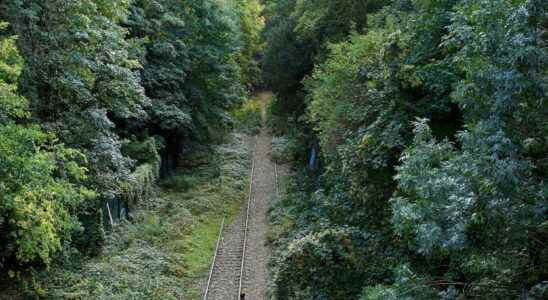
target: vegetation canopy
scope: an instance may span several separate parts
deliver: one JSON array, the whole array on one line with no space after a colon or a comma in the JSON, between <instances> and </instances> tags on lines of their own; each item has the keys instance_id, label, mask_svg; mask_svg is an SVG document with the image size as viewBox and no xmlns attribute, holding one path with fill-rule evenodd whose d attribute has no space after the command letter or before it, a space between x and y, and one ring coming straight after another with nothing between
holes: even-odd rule
<instances>
[{"instance_id":1,"label":"vegetation canopy","mask_svg":"<svg viewBox=\"0 0 548 300\"><path fill-rule=\"evenodd\" d=\"M518 1L423 1L407 0L385 1L316 1L282 0L267 4L265 76L277 95L271 109L274 126L294 121L299 130L284 130L285 139L302 145L293 151L321 150L319 168L314 171L298 170L287 186L285 199L274 205L272 216L277 253L273 259L275 284L274 293L278 299L542 299L548 296L546 250L548 243L547 144L548 6L545 1L528 0ZM311 154L288 154L309 164ZM301 170L303 164L296 161L294 166Z\"/></svg>"},{"instance_id":2,"label":"vegetation canopy","mask_svg":"<svg viewBox=\"0 0 548 300\"><path fill-rule=\"evenodd\" d=\"M291 169L279 193L273 194L268 238L271 248L269 298L274 299L548 299L548 0L4 0L0 1L0 286L7 298L198 299L201 279L205 276L222 217L235 218L249 186L247 180L252 157L266 157ZM259 156L251 156L251 136L261 131L260 139ZM260 237L265 235L262 205ZM257 273L267 273L261 264Z\"/></svg>"}]
</instances>

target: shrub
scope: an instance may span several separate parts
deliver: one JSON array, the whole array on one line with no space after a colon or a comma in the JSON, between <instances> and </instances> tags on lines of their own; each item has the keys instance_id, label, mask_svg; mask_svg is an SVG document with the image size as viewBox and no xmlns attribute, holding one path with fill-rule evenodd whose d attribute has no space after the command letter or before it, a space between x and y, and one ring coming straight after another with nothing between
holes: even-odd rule
<instances>
[{"instance_id":1,"label":"shrub","mask_svg":"<svg viewBox=\"0 0 548 300\"><path fill-rule=\"evenodd\" d=\"M149 137L143 141L133 140L126 144L122 148L122 153L127 156L137 161L138 166L139 165L147 163L155 163L159 161L159 151L157 143L153 137Z\"/></svg>"},{"instance_id":2,"label":"shrub","mask_svg":"<svg viewBox=\"0 0 548 300\"><path fill-rule=\"evenodd\" d=\"M261 108L260 104L258 100L249 100L244 102L242 106L232 112L232 115L235 125L234 127L239 130L249 133L257 134L261 126Z\"/></svg>"},{"instance_id":3,"label":"shrub","mask_svg":"<svg viewBox=\"0 0 548 300\"><path fill-rule=\"evenodd\" d=\"M292 162L297 155L298 150L297 143L293 139L289 140L288 138L284 137L272 137L272 153L271 155L274 160L279 163L287 163Z\"/></svg>"}]
</instances>

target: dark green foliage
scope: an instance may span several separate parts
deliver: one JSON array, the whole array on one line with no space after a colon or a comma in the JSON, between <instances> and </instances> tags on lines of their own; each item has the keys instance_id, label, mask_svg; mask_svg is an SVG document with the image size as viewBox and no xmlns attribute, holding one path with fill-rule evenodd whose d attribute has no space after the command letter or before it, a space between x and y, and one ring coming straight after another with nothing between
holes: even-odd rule
<instances>
[{"instance_id":1,"label":"dark green foliage","mask_svg":"<svg viewBox=\"0 0 548 300\"><path fill-rule=\"evenodd\" d=\"M82 249L81 251L84 255L88 255L94 257L100 254L106 238L105 231L106 225L104 221L106 219L103 213L103 209L99 209L95 212L92 212L85 215L80 215L79 220L83 227L84 227L84 231L79 235L74 238L74 244L77 248Z\"/></svg>"},{"instance_id":2,"label":"dark green foliage","mask_svg":"<svg viewBox=\"0 0 548 300\"><path fill-rule=\"evenodd\" d=\"M240 49L239 54L237 57L237 61L240 66L243 80L249 87L253 88L262 84L261 79L261 72L259 62L256 58L263 52L264 44L262 40L261 35L264 25L264 17L261 16L264 8L261 0L237 0L236 11L239 16L239 23L241 28Z\"/></svg>"},{"instance_id":3,"label":"dark green foliage","mask_svg":"<svg viewBox=\"0 0 548 300\"><path fill-rule=\"evenodd\" d=\"M295 240L288 245L289 250L284 255L279 263L282 267L277 272L276 282L278 287L276 296L280 299L290 299L302 297L311 297L315 299L340 299L351 298L361 291L362 285L385 272L385 266L382 262L382 252L379 247L378 242L356 229L350 228L331 228L306 235Z\"/></svg>"},{"instance_id":4,"label":"dark green foliage","mask_svg":"<svg viewBox=\"0 0 548 300\"><path fill-rule=\"evenodd\" d=\"M33 122L39 122L42 127L55 133L63 143L80 151L86 156L89 173L85 184L90 188L97 191L99 195L96 200L83 203L79 208L82 219L95 215L97 210L105 205L105 201L113 201L120 198L123 192L121 185L128 180L135 165L132 159L123 155L121 150L123 142L120 136L139 124L144 124L148 117L145 110L151 103L145 95L137 71L140 66L134 55L138 45L127 39L127 30L120 26L120 21L126 18L129 4L125 1L65 1L57 0L39 1L29 0L25 1L6 1L1 4L2 12L12 21L12 29L18 36L18 44L25 62L20 83L22 93L29 99ZM81 249L98 247L90 235L90 239L82 239Z\"/></svg>"},{"instance_id":5,"label":"dark green foliage","mask_svg":"<svg viewBox=\"0 0 548 300\"><path fill-rule=\"evenodd\" d=\"M171 172L177 166L178 156L182 152L185 145L190 139L204 141L210 139L212 129L224 127L229 119L225 111L242 100L243 88L240 77L240 70L235 61L237 39L228 22L222 15L228 8L222 8L214 1L191 1L185 2L168 0L166 1L135 1L130 9L131 13L126 23L132 38L138 40L143 46L143 50L139 53L142 66L141 76L147 95L154 101L149 109L150 121L146 125L154 133L163 137L166 144L162 154L164 172Z\"/></svg>"},{"instance_id":6,"label":"dark green foliage","mask_svg":"<svg viewBox=\"0 0 548 300\"><path fill-rule=\"evenodd\" d=\"M90 173L90 184L97 188L103 197L112 198L119 194L116 184L126 179L132 165L132 161L120 153L121 143L112 120L119 119L129 122L147 118L144 108L149 104L137 76L133 71L138 65L137 61L130 56L131 44L125 40L126 32L117 22L127 14L127 4L123 1L63 1L59 0L37 1L5 1L1 8L11 20L14 30L19 35L18 42L25 60L21 83L22 91L29 99L33 115L43 126L57 133L65 144L81 149L88 158Z\"/></svg>"},{"instance_id":7,"label":"dark green foliage","mask_svg":"<svg viewBox=\"0 0 548 300\"><path fill-rule=\"evenodd\" d=\"M119 226L106 237L106 244L100 256L94 259L82 261L83 257L73 257L65 266L53 266L51 271L38 273L31 289L41 289L43 294L49 299L198 299L202 292L201 280L207 273L216 242L222 217L235 218L240 211L241 199L246 198L249 170L251 166L251 150L242 135L235 135L229 144L217 146L214 152L207 153L210 158L209 163L196 168L181 170L167 182L160 182L160 191L154 198L138 202L130 223L126 222Z\"/></svg>"},{"instance_id":8,"label":"dark green foliage","mask_svg":"<svg viewBox=\"0 0 548 300\"><path fill-rule=\"evenodd\" d=\"M374 11L383 5L386 1L379 0L355 1L351 0L339 1L317 0L306 1L300 0L284 0L280 1L268 1L265 12L267 20L264 36L268 46L265 52L263 63L266 81L277 95L278 99L276 106L277 114L286 118L297 118L305 111L301 81L313 71L314 63L324 61L327 53L326 43L343 41L351 31L361 31L365 29L367 20L367 13Z\"/></svg>"},{"instance_id":9,"label":"dark green foliage","mask_svg":"<svg viewBox=\"0 0 548 300\"><path fill-rule=\"evenodd\" d=\"M276 264L276 290L285 294L287 286L302 288L293 298L343 299L360 297L359 290L343 295L353 283L347 282L326 286L321 283L336 281L326 269L310 277L287 256L296 251L308 265L321 266L341 245L316 240L314 247L323 251L297 251L300 240L321 235L327 229L354 228L366 236L373 237L386 252L380 254L362 245L362 256L385 261L383 275L373 274L357 265L338 270L339 274L356 272L354 284L365 286L361 294L362 299L461 299L473 297L488 299L534 298L542 295L543 283L547 278L548 261L542 258L548 245L548 214L546 181L548 93L547 4L543 1L494 1L482 0L460 1L402 1L393 2L374 13L365 14L367 32L350 31L322 46L327 54L316 53L314 71L307 70L300 78L286 79L298 90L304 85L304 114L297 114L293 119L306 120L321 145L322 170L317 182L289 195L301 200L281 202L278 213L285 208L288 220L300 216L304 221L286 224L283 230L288 240L280 244ZM323 30L331 6L320 1L292 1L286 6L278 6L279 14L299 18L282 24L297 39L302 38L303 27L308 38ZM269 35L271 51L279 54L280 40ZM271 81L283 99L286 81ZM267 57L272 65L288 63L285 57ZM305 62L310 56L301 52L300 60ZM323 33L321 37L328 41L330 35ZM278 118L286 113L277 109Z\"/></svg>"},{"instance_id":10,"label":"dark green foliage","mask_svg":"<svg viewBox=\"0 0 548 300\"><path fill-rule=\"evenodd\" d=\"M249 100L243 103L241 107L231 112L234 122L234 126L238 129L248 133L257 133L260 129L262 121L261 118L261 108L258 98L253 100Z\"/></svg>"},{"instance_id":11,"label":"dark green foliage","mask_svg":"<svg viewBox=\"0 0 548 300\"><path fill-rule=\"evenodd\" d=\"M86 169L81 165L85 163L85 157L79 152L59 144L54 134L43 131L38 126L21 124L29 118L28 101L19 95L15 84L19 75L23 61L16 50L14 38L0 38L0 212L0 270L18 271L23 264L35 263L47 265L70 239L72 234L81 230L75 214L77 208L81 203L94 197L94 193L82 187L82 181L86 179ZM7 24L0 22L0 30L4 30Z\"/></svg>"},{"instance_id":12,"label":"dark green foliage","mask_svg":"<svg viewBox=\"0 0 548 300\"><path fill-rule=\"evenodd\" d=\"M297 99L297 93L300 87L300 82L307 73L309 73L313 66L312 57L313 59L312 47L304 42L296 39L293 29L296 25L296 21L290 17L295 5L295 0L284 0L282 1L269 1L266 9L267 21L264 35L268 45L265 51L265 56L262 63L265 71L265 81L273 90L277 94L278 100L274 103L276 106L277 114L285 116L297 116L303 112L302 99Z\"/></svg>"},{"instance_id":13,"label":"dark green foliage","mask_svg":"<svg viewBox=\"0 0 548 300\"><path fill-rule=\"evenodd\" d=\"M259 15L263 7L256 1L231 2L212 0L175 1L79 0L8 0L0 2L0 19L9 21L10 25L0 23L0 234L3 242L0 248L0 270L26 271L25 267L38 270L54 261L62 265L77 252L91 256L100 254L106 238L105 229L112 229L108 204L115 223L123 217L122 208L130 211L156 194L156 184L161 168L166 176L188 159L191 148L208 148L204 144L211 142L226 131L232 123L229 112L242 102L246 93L245 88L256 83L253 79L260 78L256 57L262 46L259 36L263 21ZM40 287L35 287L37 295L41 295Z\"/></svg>"},{"instance_id":14,"label":"dark green foliage","mask_svg":"<svg viewBox=\"0 0 548 300\"><path fill-rule=\"evenodd\" d=\"M457 135L458 149L446 142L435 143L424 121L416 125L415 141L404 155L397 179L399 183L398 195L393 201L394 225L410 249L425 257L439 262L450 261L451 268L447 271L446 280L454 282L456 276L466 279L470 286L483 285L463 293L479 297L517 297L526 289L546 278L546 261L538 260L539 247L546 247L546 174L535 172L537 160L525 146L533 141L539 141L538 147L548 149L540 136L546 137L548 133L545 122L547 107L545 101L548 91L543 83L547 79L548 53L545 40L539 39L538 32L543 26L538 20L546 16L548 5L535 1L513 4L504 2L475 1L456 6L446 46L460 49L453 59L465 75L453 91L453 100L461 106L468 127ZM537 243L529 243L533 235ZM523 257L516 253L529 253Z\"/></svg>"},{"instance_id":15,"label":"dark green foliage","mask_svg":"<svg viewBox=\"0 0 548 300\"><path fill-rule=\"evenodd\" d=\"M127 156L135 160L139 164L146 164L144 163L154 164L160 160L158 152L158 147L157 143L154 138L148 138L142 142L134 139L122 147L122 153Z\"/></svg>"}]
</instances>

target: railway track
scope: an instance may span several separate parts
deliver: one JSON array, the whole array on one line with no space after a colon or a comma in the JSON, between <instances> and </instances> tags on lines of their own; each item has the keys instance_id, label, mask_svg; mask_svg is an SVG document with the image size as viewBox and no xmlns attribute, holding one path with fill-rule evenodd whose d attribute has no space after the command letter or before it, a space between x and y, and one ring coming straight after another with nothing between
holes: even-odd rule
<instances>
[{"instance_id":1,"label":"railway track","mask_svg":"<svg viewBox=\"0 0 548 300\"><path fill-rule=\"evenodd\" d=\"M253 182L255 170L255 157L253 156L252 166L251 170L247 203L245 207L245 212L241 213L237 220L229 226L225 226L225 219L223 219L219 232L215 251L208 278L203 295L203 300L216 299L245 299L245 295L243 291L245 284L245 270L248 234L250 215L250 210L253 199ZM225 240L224 236L228 230L232 236L231 240ZM239 270L237 274L218 274L224 272L229 273L235 269ZM234 244L239 243L239 245Z\"/></svg>"},{"instance_id":2,"label":"railway track","mask_svg":"<svg viewBox=\"0 0 548 300\"><path fill-rule=\"evenodd\" d=\"M238 218L229 224L223 220L219 233L216 247L207 282L204 283L204 290L202 300L261 300L268 299L267 290L269 285L268 262L271 253L266 245L266 238L268 231L268 210L271 206L271 199L279 197L278 183L277 164L271 161L269 154L272 150L271 145L272 138L265 126L265 109L270 93L264 93L259 95L262 105L263 128L259 134L255 136L252 164L250 175L247 203L241 206Z\"/></svg>"}]
</instances>

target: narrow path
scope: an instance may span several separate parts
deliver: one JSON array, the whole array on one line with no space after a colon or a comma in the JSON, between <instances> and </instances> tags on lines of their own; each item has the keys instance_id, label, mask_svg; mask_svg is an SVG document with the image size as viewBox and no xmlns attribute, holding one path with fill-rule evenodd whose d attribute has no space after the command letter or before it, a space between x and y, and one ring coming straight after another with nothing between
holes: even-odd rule
<instances>
[{"instance_id":1,"label":"narrow path","mask_svg":"<svg viewBox=\"0 0 548 300\"><path fill-rule=\"evenodd\" d=\"M262 112L263 126L255 141L254 162L254 171L251 192L248 225L246 254L242 280L242 294L245 294L245 300L259 300L268 299L266 294L269 280L267 265L270 254L266 242L266 236L268 228L267 214L271 201L275 198L276 188L275 167L269 156L271 149L271 137L265 125L266 117L266 106L270 93L263 93L259 95L262 106ZM233 223L226 226L224 230L212 276L209 293L207 299L212 300L228 300L235 299L240 300L238 293L239 277L243 247L244 231L247 203L243 203L239 216Z\"/></svg>"}]
</instances>

